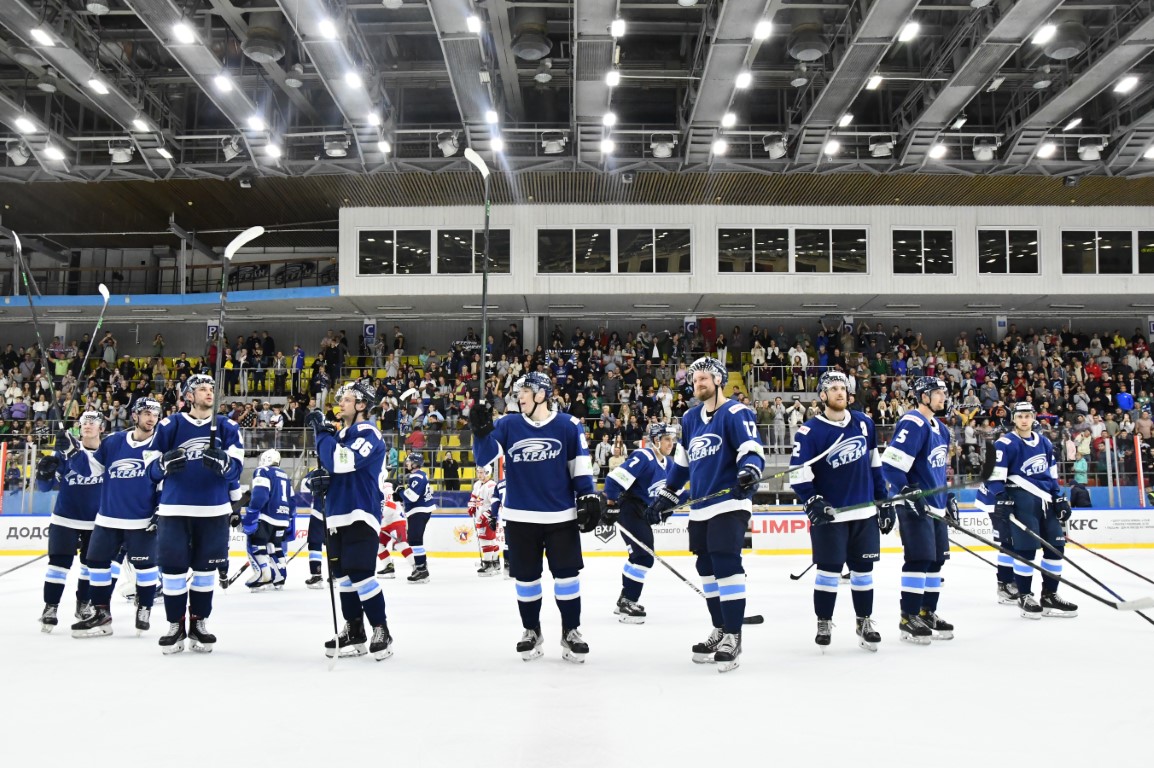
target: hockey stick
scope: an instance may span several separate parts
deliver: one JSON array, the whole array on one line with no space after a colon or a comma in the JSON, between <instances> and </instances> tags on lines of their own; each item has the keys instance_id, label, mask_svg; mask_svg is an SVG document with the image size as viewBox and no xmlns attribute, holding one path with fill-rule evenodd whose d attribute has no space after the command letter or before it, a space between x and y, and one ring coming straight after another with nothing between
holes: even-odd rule
<instances>
[{"instance_id":1,"label":"hockey stick","mask_svg":"<svg viewBox=\"0 0 1154 768\"><path fill-rule=\"evenodd\" d=\"M948 538L949 543L974 556L991 567L997 568L998 566L994 563L975 551L968 548L961 544L953 538Z\"/></svg>"},{"instance_id":2,"label":"hockey stick","mask_svg":"<svg viewBox=\"0 0 1154 768\"><path fill-rule=\"evenodd\" d=\"M228 579L223 588L227 589L230 586L250 567L250 561L246 559L246 560L235 574Z\"/></svg>"},{"instance_id":3,"label":"hockey stick","mask_svg":"<svg viewBox=\"0 0 1154 768\"><path fill-rule=\"evenodd\" d=\"M96 340L102 325L104 317L110 298L110 294L106 284L100 283L98 289L103 301L102 307L94 329L90 337L89 343L84 355L70 399L61 415L59 427L62 432L65 428L65 422L78 393L86 373L86 367Z\"/></svg>"},{"instance_id":4,"label":"hockey stick","mask_svg":"<svg viewBox=\"0 0 1154 768\"><path fill-rule=\"evenodd\" d=\"M1091 574L1085 569L1071 560L1039 534L1035 532L1018 519L1015 515L1011 514L1008 519L1017 527L1026 533L1043 547L1045 551L1062 559L1085 576L1092 582L1120 601L1124 599L1121 596ZM1154 624L1154 620L1139 610L1134 611L1149 623ZM1050 574L1043 569L1039 569L1035 566L1041 575L1053 578L1055 574Z\"/></svg>"},{"instance_id":5,"label":"hockey stick","mask_svg":"<svg viewBox=\"0 0 1154 768\"><path fill-rule=\"evenodd\" d=\"M217 335L217 353L214 365L214 389L223 389L221 378L223 367L223 357L226 337L224 331L224 320L227 297L228 275L228 267L235 254L239 249L252 240L264 234L265 230L262 226L254 226L243 231L230 241L226 247L223 255L219 313ZM210 424L210 447L219 449L217 429L217 413L219 406L214 397L214 411Z\"/></svg>"},{"instance_id":6,"label":"hockey stick","mask_svg":"<svg viewBox=\"0 0 1154 768\"><path fill-rule=\"evenodd\" d=\"M790 579L795 581L799 580L815 566L815 563L810 563L801 573L797 574L790 574L789 577Z\"/></svg>"},{"instance_id":7,"label":"hockey stick","mask_svg":"<svg viewBox=\"0 0 1154 768\"><path fill-rule=\"evenodd\" d=\"M1154 584L1154 580L1110 558L1105 555L1082 544L1072 539L1067 534L1066 538L1067 542L1073 544L1079 548L1084 550L1129 573L1149 583Z\"/></svg>"},{"instance_id":8,"label":"hockey stick","mask_svg":"<svg viewBox=\"0 0 1154 768\"><path fill-rule=\"evenodd\" d=\"M286 561L286 567L294 559L304 550L307 548L308 545L307 536L305 541Z\"/></svg>"},{"instance_id":9,"label":"hockey stick","mask_svg":"<svg viewBox=\"0 0 1154 768\"><path fill-rule=\"evenodd\" d=\"M702 598L709 600L703 590L686 578L667 561L638 539L623 526L617 525L618 529L624 534L638 547L664 566L679 579L688 586ZM764 616L756 614L743 617L743 624L751 625L764 623Z\"/></svg>"},{"instance_id":10,"label":"hockey stick","mask_svg":"<svg viewBox=\"0 0 1154 768\"><path fill-rule=\"evenodd\" d=\"M1 577L26 566L48 557L48 554L44 554L8 569L0 573L0 577Z\"/></svg>"},{"instance_id":11,"label":"hockey stick","mask_svg":"<svg viewBox=\"0 0 1154 768\"><path fill-rule=\"evenodd\" d=\"M1145 597L1134 600L1117 602L1105 599L1074 583L1060 576L1050 575L1056 580L1084 594L1093 599L1119 611L1146 609L1154 607L1154 597ZM924 513L932 519L942 521L948 526L1017 561L1032 568L1038 568L1033 563L1012 551L993 542L946 517L928 510Z\"/></svg>"},{"instance_id":12,"label":"hockey stick","mask_svg":"<svg viewBox=\"0 0 1154 768\"><path fill-rule=\"evenodd\" d=\"M478 378L478 388L477 403L484 401L487 388L488 328L487 300L488 294L488 268L490 252L490 218L491 200L490 171L483 159L471 148L467 148L464 153L465 157L482 175L484 187L484 247L482 265L482 295L481 306L482 312L481 363Z\"/></svg>"},{"instance_id":13,"label":"hockey stick","mask_svg":"<svg viewBox=\"0 0 1154 768\"><path fill-rule=\"evenodd\" d=\"M960 490L969 490L980 486L988 481L995 467L996 456L994 451L988 451L978 479L968 480L941 486L927 490L919 490L901 493L886 499L870 502L864 502L837 508L834 514L872 507L882 504L888 504L898 502L915 501L944 493L949 493ZM940 516L934 515L933 516L940 520Z\"/></svg>"}]
</instances>

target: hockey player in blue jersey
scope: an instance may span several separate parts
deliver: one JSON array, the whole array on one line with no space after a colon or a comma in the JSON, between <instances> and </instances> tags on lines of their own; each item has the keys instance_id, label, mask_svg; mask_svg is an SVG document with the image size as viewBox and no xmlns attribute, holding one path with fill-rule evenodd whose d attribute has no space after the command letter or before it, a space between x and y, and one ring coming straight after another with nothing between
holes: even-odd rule
<instances>
[{"instance_id":1,"label":"hockey player in blue jersey","mask_svg":"<svg viewBox=\"0 0 1154 768\"><path fill-rule=\"evenodd\" d=\"M341 420L340 430L327 422L322 411L314 411L307 417L315 435L318 463L329 473L329 484L324 500L325 521L329 532L327 543L330 573L340 586L340 603L345 625L338 637L325 643L326 656L334 656L350 646L354 655L364 655L367 640L368 650L378 662L392 656L392 638L387 625L385 600L375 573L382 500L379 480L387 450L379 432L371 420L376 391L367 383L356 382L343 385L335 394ZM364 623L366 616L372 627L372 637L366 635Z\"/></svg>"},{"instance_id":2,"label":"hockey player in blue jersey","mask_svg":"<svg viewBox=\"0 0 1154 768\"><path fill-rule=\"evenodd\" d=\"M423 469L423 455L418 451L412 451L407 454L404 460L404 469L407 475L401 497L403 502L408 529L408 543L412 547L414 558L414 569L407 579L408 583L427 583L429 579L426 551L424 545L424 533L435 507L433 499L433 488Z\"/></svg>"},{"instance_id":3,"label":"hockey player in blue jersey","mask_svg":"<svg viewBox=\"0 0 1154 768\"><path fill-rule=\"evenodd\" d=\"M207 630L206 620L211 613L215 574L228 557L229 519L231 514L230 485L240 477L245 450L237 425L226 417L215 413L215 386L211 376L196 373L188 378L182 394L190 409L165 418L158 425L147 467L150 479L161 484L158 511L158 551L168 629L158 642L165 655L184 651L186 638L191 641L193 651L211 652L217 638Z\"/></svg>"},{"instance_id":4,"label":"hockey player in blue jersey","mask_svg":"<svg viewBox=\"0 0 1154 768\"><path fill-rule=\"evenodd\" d=\"M953 638L953 626L939 617L937 611L942 582L941 570L949 556L948 525L925 514L927 510L957 521L957 502L953 495L943 492L913 500L884 504L884 513L896 510L904 552L899 628L901 640L917 644L929 644L932 638L947 640ZM946 485L951 435L948 428L938 418L948 413L948 394L945 382L937 377L923 376L915 380L912 392L918 407L905 413L895 426L894 438L883 453L882 460L884 477L889 487L899 489L903 494L929 490Z\"/></svg>"},{"instance_id":5,"label":"hockey player in blue jersey","mask_svg":"<svg viewBox=\"0 0 1154 768\"><path fill-rule=\"evenodd\" d=\"M1004 514L998 514L995 497L990 491L987 483L983 483L979 489L974 502L975 509L988 515L992 526L992 542L1008 549L1012 548L1011 524ZM999 604L1008 605L1017 605L1019 592L1014 579L1014 559L1004 552L997 552L996 579L996 596Z\"/></svg>"},{"instance_id":6,"label":"hockey player in blue jersey","mask_svg":"<svg viewBox=\"0 0 1154 768\"><path fill-rule=\"evenodd\" d=\"M661 522L660 516L646 517L646 511L665 486L675 461L687 466L684 450L677 442L679 431L677 426L658 422L651 425L648 431L649 446L633 451L625 462L613 469L606 478L604 492L609 504L605 518L605 522L616 522L651 550L655 547L652 526ZM644 607L638 604L647 574L655 561L652 555L626 540L628 558L623 568L622 587L614 612L622 623L643 624L647 615Z\"/></svg>"},{"instance_id":7,"label":"hockey player in blue jersey","mask_svg":"<svg viewBox=\"0 0 1154 768\"><path fill-rule=\"evenodd\" d=\"M324 497L328 487L329 475L323 468L317 468L307 473L301 483L296 500L298 508L304 507L310 509L309 524L307 534L307 542L310 577L304 582L308 589L324 589L324 579L321 573L322 567L325 526L323 509Z\"/></svg>"},{"instance_id":8,"label":"hockey player in blue jersey","mask_svg":"<svg viewBox=\"0 0 1154 768\"><path fill-rule=\"evenodd\" d=\"M548 409L553 387L547 375L532 371L514 384L519 413L509 413L494 423L491 406L482 402L470 410L474 458L478 464L491 464L502 451L505 456L505 488L498 515L504 522L511 576L515 579L519 611L524 631L516 649L526 662L541 657L543 641L540 619L542 596L542 556L546 557L554 582L554 593L562 621L562 658L573 663L583 663L590 649L580 632L580 572L583 567L580 532L593 532L602 516L602 499L595 491L590 457L581 420Z\"/></svg>"},{"instance_id":9,"label":"hockey player in blue jersey","mask_svg":"<svg viewBox=\"0 0 1154 768\"><path fill-rule=\"evenodd\" d=\"M266 587L278 587L284 583L283 562L284 538L296 511L296 505L291 480L280 466L281 458L279 451L270 449L262 453L252 479L250 502L242 517L242 530L248 538L247 542L251 574L245 585L255 591ZM277 552L282 563L278 563Z\"/></svg>"},{"instance_id":10,"label":"hockey player in blue jersey","mask_svg":"<svg viewBox=\"0 0 1154 768\"><path fill-rule=\"evenodd\" d=\"M986 485L995 502L995 515L1008 526L1012 551L1027 561L1033 561L1039 543L1022 526L1044 539L1058 554L1048 551L1041 559L1042 583L1041 601L1034 601L1032 589L1033 568L1020 561L1014 561L1014 576L1018 591L1017 601L1023 618L1037 619L1043 616L1072 617L1077 616L1077 606L1056 595L1059 582L1053 577L1061 575L1065 538L1064 525L1073 513L1069 501L1063 496L1059 485L1053 446L1045 436L1033 431L1035 412L1031 402L1017 402L1013 409L1014 430L995 442L996 459L995 467Z\"/></svg>"},{"instance_id":11,"label":"hockey player in blue jersey","mask_svg":"<svg viewBox=\"0 0 1154 768\"><path fill-rule=\"evenodd\" d=\"M162 411L162 404L150 398L141 398L132 408L133 428L110 435L94 450L85 449L70 459L69 467L82 475L103 477L100 506L88 550L93 614L72 625L72 634L76 639L112 635L111 598L113 592L112 562L122 547L135 572L135 625L139 635L149 629L151 611L158 582L156 527L152 523L156 508L157 496L155 486L147 476L146 461L151 455L156 425Z\"/></svg>"},{"instance_id":12,"label":"hockey player in blue jersey","mask_svg":"<svg viewBox=\"0 0 1154 768\"><path fill-rule=\"evenodd\" d=\"M715 358L701 357L689 366L688 372L698 404L683 416L681 444L686 450L688 467L676 463L665 486L645 514L665 520L679 503L677 493L689 479L693 495L698 498L724 492L722 496L693 504L689 513L689 549L697 556L696 567L702 579L713 629L707 640L692 647L695 663L716 663L719 672L727 672L740 665L741 633L746 604L745 581L741 550L752 513L752 498L761 479L765 459L753 410L725 396L723 390L728 375L724 364Z\"/></svg>"},{"instance_id":13,"label":"hockey player in blue jersey","mask_svg":"<svg viewBox=\"0 0 1154 768\"><path fill-rule=\"evenodd\" d=\"M79 441L69 433L62 433L58 439L55 452L39 460L36 472L37 490L47 492L58 486L59 491L50 520L48 535L48 562L43 591L45 605L39 620L43 632L50 633L58 623L59 605L74 558L79 554L80 566L76 595L75 619L83 619L92 613L90 598L90 576L87 552L99 506L102 478L83 476L68 467L68 460L82 448L93 450L99 447L104 421L99 411L85 411L78 420L81 436Z\"/></svg>"},{"instance_id":14,"label":"hockey player in blue jersey","mask_svg":"<svg viewBox=\"0 0 1154 768\"><path fill-rule=\"evenodd\" d=\"M828 371L820 377L818 395L824 406L824 412L801 425L795 435L791 463L790 483L809 520L813 562L817 569L813 599L817 622L816 644L823 647L830 645L833 614L843 565L849 564L852 602L856 616L856 632L860 647L875 653L881 637L871 617L874 600L872 571L880 553L880 528L892 528L894 518L879 519L876 508L872 506L836 513L836 509L886 499L887 495L873 421L861 412L848 410L848 377L839 371Z\"/></svg>"}]
</instances>

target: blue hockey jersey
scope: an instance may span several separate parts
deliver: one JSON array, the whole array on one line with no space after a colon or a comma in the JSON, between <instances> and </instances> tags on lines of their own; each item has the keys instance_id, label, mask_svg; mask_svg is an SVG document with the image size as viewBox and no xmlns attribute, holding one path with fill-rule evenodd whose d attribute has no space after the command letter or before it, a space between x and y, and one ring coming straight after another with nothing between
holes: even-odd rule
<instances>
[{"instance_id":1,"label":"blue hockey jersey","mask_svg":"<svg viewBox=\"0 0 1154 768\"><path fill-rule=\"evenodd\" d=\"M50 520L50 524L81 530L93 530L99 508L103 477L84 476L70 468L62 453L57 451L53 454L61 462L54 478L48 481L37 479L37 489L43 493L58 487L59 492Z\"/></svg>"},{"instance_id":2,"label":"blue hockey jersey","mask_svg":"<svg viewBox=\"0 0 1154 768\"><path fill-rule=\"evenodd\" d=\"M150 478L155 483L160 483L159 516L211 517L232 514L229 485L239 479L243 467L244 449L237 425L223 416L216 416L219 443L232 459L224 477L218 476L201 462L203 451L211 446L211 423L209 419L195 419L186 413L178 413L164 419L157 425L152 447L154 451L145 458ZM163 454L176 448L184 448L188 461L184 470L164 477L160 470L159 459Z\"/></svg>"},{"instance_id":3,"label":"blue hockey jersey","mask_svg":"<svg viewBox=\"0 0 1154 768\"><path fill-rule=\"evenodd\" d=\"M95 451L83 450L71 459L70 464L78 473L103 478L100 509L95 522L103 527L126 529L142 529L148 526L157 508L158 494L156 486L147 474L146 463L155 452L152 446L156 434L141 442L133 441L131 429L112 434L105 438Z\"/></svg>"},{"instance_id":4,"label":"blue hockey jersey","mask_svg":"<svg viewBox=\"0 0 1154 768\"><path fill-rule=\"evenodd\" d=\"M319 464L331 473L330 485L325 498L325 509L328 528L335 529L351 525L359 521L367 524L375 530L380 529L382 495L379 480L387 451L377 427L368 422L359 422L334 434L321 432L316 437Z\"/></svg>"},{"instance_id":5,"label":"blue hockey jersey","mask_svg":"<svg viewBox=\"0 0 1154 768\"><path fill-rule=\"evenodd\" d=\"M935 418L928 418L915 409L905 413L896 425L894 437L882 455L883 474L890 487L897 490L909 485L923 491L946 485L951 436L947 427ZM944 515L948 495L944 491L924 498L925 505L938 515Z\"/></svg>"},{"instance_id":6,"label":"blue hockey jersey","mask_svg":"<svg viewBox=\"0 0 1154 768\"><path fill-rule=\"evenodd\" d=\"M258 510L258 519L277 527L287 527L290 519L296 512L296 504L290 477L279 466L258 467L253 474L250 500L248 508Z\"/></svg>"},{"instance_id":7,"label":"blue hockey jersey","mask_svg":"<svg viewBox=\"0 0 1154 768\"><path fill-rule=\"evenodd\" d=\"M1006 434L995 442L996 459L995 466L986 485L994 497L1003 492L1007 484L1017 487L1038 498L1045 504L1062 494L1058 481L1058 470L1053 447L1048 438L1035 432L1028 438L1022 438L1015 433Z\"/></svg>"},{"instance_id":8,"label":"blue hockey jersey","mask_svg":"<svg viewBox=\"0 0 1154 768\"><path fill-rule=\"evenodd\" d=\"M316 501L312 492L312 480L320 470L314 469L307 473L301 482L294 500L295 504L298 509L306 508L310 510L310 516L319 519L323 519L323 515Z\"/></svg>"},{"instance_id":9,"label":"blue hockey jersey","mask_svg":"<svg viewBox=\"0 0 1154 768\"><path fill-rule=\"evenodd\" d=\"M804 504L815 495L821 495L834 509L883 499L888 496L876 439L875 425L869 417L857 411L845 411L846 419L840 423L831 421L822 415L812 418L799 428L795 436L790 469L790 483L800 503ZM876 507L871 506L836 514L833 523L869 518L876 513ZM806 463L823 454L823 458L806 465Z\"/></svg>"},{"instance_id":10,"label":"blue hockey jersey","mask_svg":"<svg viewBox=\"0 0 1154 768\"><path fill-rule=\"evenodd\" d=\"M474 434L473 451L477 465L490 464L502 452L505 456L505 488L501 516L508 521L547 523L563 522L576 519L576 496L595 493L591 463L582 423L579 419L560 413L550 413L543 422L535 422L521 414L510 414L496 421L492 433L481 438Z\"/></svg>"},{"instance_id":11,"label":"blue hockey jersey","mask_svg":"<svg viewBox=\"0 0 1154 768\"><path fill-rule=\"evenodd\" d=\"M405 488L402 494L406 516L417 513L431 513L435 510L436 506L433 500L433 488L430 484L427 476L423 470L416 469L408 475Z\"/></svg>"},{"instance_id":12,"label":"blue hockey jersey","mask_svg":"<svg viewBox=\"0 0 1154 768\"><path fill-rule=\"evenodd\" d=\"M678 455L682 453L682 463L685 464L684 449L677 444L674 454L668 457L661 457L651 448L644 448L633 451L624 463L609 472L604 485L605 496L612 501L620 500L623 511L642 512L655 500L660 490L665 487Z\"/></svg>"},{"instance_id":13,"label":"blue hockey jersey","mask_svg":"<svg viewBox=\"0 0 1154 768\"><path fill-rule=\"evenodd\" d=\"M692 495L698 498L728 490L726 494L691 506L689 516L691 521L707 520L721 513L736 510L752 511L752 500L736 498L732 493L736 486L736 474L741 467L752 466L761 472L764 466L763 450L753 410L737 401L726 401L711 416L707 416L704 405L698 405L688 411L682 419L681 445L685 452L678 452L667 485L671 490L679 491L688 479L691 485Z\"/></svg>"}]
</instances>

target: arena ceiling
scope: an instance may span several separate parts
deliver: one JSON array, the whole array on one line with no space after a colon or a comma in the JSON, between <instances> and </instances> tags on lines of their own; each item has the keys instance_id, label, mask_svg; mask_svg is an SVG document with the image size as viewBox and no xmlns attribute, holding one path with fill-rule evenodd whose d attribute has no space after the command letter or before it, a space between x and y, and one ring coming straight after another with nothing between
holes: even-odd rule
<instances>
[{"instance_id":1,"label":"arena ceiling","mask_svg":"<svg viewBox=\"0 0 1154 768\"><path fill-rule=\"evenodd\" d=\"M341 205L457 205L477 201L480 184L461 155L470 146L501 171L494 188L496 203L602 203L858 205L1152 205L1154 189L1154 0L636 0L613 3L602 0L3 0L0 4L0 122L6 149L0 170L0 212L8 226L51 236L63 247L92 244L91 233L162 232L173 212L186 228L245 226L259 215L275 225L333 221Z\"/></svg>"}]
</instances>

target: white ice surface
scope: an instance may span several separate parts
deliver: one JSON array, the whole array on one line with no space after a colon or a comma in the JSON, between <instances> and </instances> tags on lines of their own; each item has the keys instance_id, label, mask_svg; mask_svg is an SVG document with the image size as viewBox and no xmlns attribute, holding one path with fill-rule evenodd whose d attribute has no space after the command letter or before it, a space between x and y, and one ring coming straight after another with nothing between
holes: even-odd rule
<instances>
[{"instance_id":1,"label":"white ice surface","mask_svg":"<svg viewBox=\"0 0 1154 768\"><path fill-rule=\"evenodd\" d=\"M959 552L948 566L940 614L957 625L957 639L914 648L897 640L899 556L884 554L878 569L875 615L884 638L878 654L857 648L848 585L840 592L833 645L823 656L813 643L812 572L796 583L787 577L805 567L806 557L748 557L750 612L764 614L766 624L746 627L741 668L725 675L690 661L689 646L705 637L710 627L702 600L657 564L642 596L651 617L644 626L620 625L610 611L620 587L620 558L590 557L582 577L583 631L592 648L585 666L560 660L558 612L551 598L544 601L545 658L526 664L513 649L521 631L511 581L476 578L474 561L431 559L432 583L412 586L400 579L384 582L396 655L388 660L340 659L331 673L320 646L332 634L328 592L304 589L305 558L294 561L285 591L250 595L240 582L217 596L209 628L220 637L214 653L162 656L156 644L165 620L158 600L151 632L136 638L129 603L115 597L113 637L81 640L69 637L75 570L62 603L62 624L49 636L38 631L44 560L0 579L0 739L4 766L94 764L232 766L541 766L725 766L952 765L1154 766L1154 625L1062 589L1081 609L1078 619L1021 620L1016 608L995 604L992 568ZM1079 562L1127 598L1154 594L1153 587L1083 552ZM1154 551L1109 549L1105 554L1154 575ZM690 558L670 558L686 576L693 572ZM0 557L0 571L27 559Z\"/></svg>"}]
</instances>

